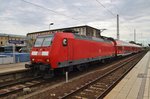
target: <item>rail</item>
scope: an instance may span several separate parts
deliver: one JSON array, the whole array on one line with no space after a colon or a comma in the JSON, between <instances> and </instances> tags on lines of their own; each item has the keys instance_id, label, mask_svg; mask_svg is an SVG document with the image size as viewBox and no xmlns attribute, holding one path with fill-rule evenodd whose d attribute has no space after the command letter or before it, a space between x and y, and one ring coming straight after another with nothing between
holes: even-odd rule
<instances>
[{"instance_id":1,"label":"rail","mask_svg":"<svg viewBox=\"0 0 150 99\"><path fill-rule=\"evenodd\" d=\"M0 88L0 97L6 96L13 93L20 92L18 91L23 90L23 88L27 88L32 87L44 82L44 80L39 79L43 77L39 76L37 77L31 78L17 82L12 83L8 84L1 85Z\"/></svg>"},{"instance_id":2,"label":"rail","mask_svg":"<svg viewBox=\"0 0 150 99\"><path fill-rule=\"evenodd\" d=\"M110 78L108 76L115 72L116 71L121 68L124 68L124 66L132 62L133 63L134 60L138 58L139 61L139 57L140 57L141 60L141 57L140 56L143 56L140 54L138 55L136 55L132 57L128 60L125 62L121 63L121 65L108 72L97 78L91 81L90 81L81 87L75 90L70 92L70 93L64 95L64 96L58 98L63 99L67 99L65 98L70 99L71 97L82 98L80 99L84 98L85 93L83 92L81 91L86 90L92 91L88 89L90 88L89 87L95 86L94 85L94 83L96 87L98 85L97 81L98 82L106 77L106 78ZM97 96L96 95L96 99L101 99L115 86L128 72L134 67L137 62L137 61L135 62L134 62L135 63L131 65L130 68L129 68L118 78L114 81L113 82L112 84L105 88L98 88L101 89L102 93ZM83 95L84 93L83 97L80 93L82 92ZM101 84L100 82L99 84ZM94 90L94 87L93 88Z\"/></svg>"}]
</instances>

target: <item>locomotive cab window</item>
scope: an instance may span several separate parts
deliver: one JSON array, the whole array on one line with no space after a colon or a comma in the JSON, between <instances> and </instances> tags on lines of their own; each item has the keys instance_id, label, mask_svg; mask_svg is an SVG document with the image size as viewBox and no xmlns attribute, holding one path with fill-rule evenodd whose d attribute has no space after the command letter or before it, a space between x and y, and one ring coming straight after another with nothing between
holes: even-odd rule
<instances>
[{"instance_id":1,"label":"locomotive cab window","mask_svg":"<svg viewBox=\"0 0 150 99\"><path fill-rule=\"evenodd\" d=\"M40 47L41 46L44 39L45 38L37 38L35 42L34 47Z\"/></svg>"},{"instance_id":2,"label":"locomotive cab window","mask_svg":"<svg viewBox=\"0 0 150 99\"><path fill-rule=\"evenodd\" d=\"M38 37L35 42L34 47L42 47L40 46L45 47L50 46L52 42L53 36L47 36L43 37Z\"/></svg>"},{"instance_id":3,"label":"locomotive cab window","mask_svg":"<svg viewBox=\"0 0 150 99\"><path fill-rule=\"evenodd\" d=\"M46 37L43 42L42 46L50 46L52 42L52 36L50 37Z\"/></svg>"}]
</instances>

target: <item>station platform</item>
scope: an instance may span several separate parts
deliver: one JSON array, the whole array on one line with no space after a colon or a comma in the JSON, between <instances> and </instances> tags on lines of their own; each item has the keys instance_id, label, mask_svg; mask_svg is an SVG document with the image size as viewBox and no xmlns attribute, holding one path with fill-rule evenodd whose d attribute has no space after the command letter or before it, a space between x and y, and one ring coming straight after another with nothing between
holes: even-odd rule
<instances>
[{"instance_id":1,"label":"station platform","mask_svg":"<svg viewBox=\"0 0 150 99\"><path fill-rule=\"evenodd\" d=\"M109 93L104 99L150 99L150 51L149 51L131 71L116 85Z\"/></svg>"},{"instance_id":2,"label":"station platform","mask_svg":"<svg viewBox=\"0 0 150 99\"><path fill-rule=\"evenodd\" d=\"M26 64L30 62L21 62L21 63L7 64L0 65L0 74L12 72L24 70L26 70L25 65Z\"/></svg>"}]
</instances>

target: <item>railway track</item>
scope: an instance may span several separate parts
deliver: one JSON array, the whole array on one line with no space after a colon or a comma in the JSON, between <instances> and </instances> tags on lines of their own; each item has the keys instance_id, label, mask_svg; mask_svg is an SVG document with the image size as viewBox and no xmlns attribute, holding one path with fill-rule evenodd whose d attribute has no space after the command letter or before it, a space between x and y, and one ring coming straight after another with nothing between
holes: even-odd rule
<instances>
[{"instance_id":1,"label":"railway track","mask_svg":"<svg viewBox=\"0 0 150 99\"><path fill-rule=\"evenodd\" d=\"M107 72L99 77L98 77L93 80L89 81L89 82L82 85L74 90L72 90L68 93L65 93L65 95L58 98L61 99L100 99L104 98L104 97L118 82L132 69L142 57L140 57L144 55L142 54L138 54L140 55L137 55L133 57L128 60L125 61L127 62L120 63L120 66L118 63L118 66L110 71Z\"/></svg>"},{"instance_id":2,"label":"railway track","mask_svg":"<svg viewBox=\"0 0 150 99\"><path fill-rule=\"evenodd\" d=\"M41 79L40 75L39 77L37 77L25 79L24 80L12 83L6 84L0 86L0 97L2 97L6 96L10 94L16 93L24 90L24 88L27 92L32 90L30 88L34 86L36 86L40 84L45 82L45 80Z\"/></svg>"},{"instance_id":3,"label":"railway track","mask_svg":"<svg viewBox=\"0 0 150 99\"><path fill-rule=\"evenodd\" d=\"M15 96L16 97L24 95L23 93L22 95L23 90L26 88L31 89L31 90L35 88L38 88L33 91L33 92L38 90L40 89L39 86L43 85L41 86L45 86L47 84L48 84L47 86L50 86L55 85L64 81L62 78L63 77L58 77L54 79L49 80L51 81L46 81L42 79L38 79L41 77L38 78L37 76L36 78L24 79L24 81L22 81L6 84L0 85L0 99L1 97L10 96L6 99L10 99L8 98L12 96L11 95L21 92L20 94ZM102 71L108 70L107 69L110 67L112 66L108 66L108 68L105 66L102 68ZM125 59L123 59L123 62L127 61L129 58ZM70 75L70 78L76 77L75 76L75 75L72 77L71 76L73 75ZM114 64L117 66L118 64L119 63ZM78 76L82 74L78 73ZM121 64L123 63L118 62ZM106 69L103 70L103 68L104 68Z\"/></svg>"},{"instance_id":4,"label":"railway track","mask_svg":"<svg viewBox=\"0 0 150 99\"><path fill-rule=\"evenodd\" d=\"M7 83L10 83L18 81L23 78L25 78L31 76L31 74L30 70L26 69L22 70L18 70L10 72L1 73L0 76L0 86Z\"/></svg>"}]
</instances>

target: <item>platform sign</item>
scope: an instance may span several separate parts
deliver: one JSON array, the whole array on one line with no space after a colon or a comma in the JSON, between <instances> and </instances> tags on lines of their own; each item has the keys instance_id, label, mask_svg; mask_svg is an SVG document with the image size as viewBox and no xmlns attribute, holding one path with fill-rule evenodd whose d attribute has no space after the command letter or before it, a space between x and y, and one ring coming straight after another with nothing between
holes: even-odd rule
<instances>
[{"instance_id":1,"label":"platform sign","mask_svg":"<svg viewBox=\"0 0 150 99\"><path fill-rule=\"evenodd\" d=\"M11 44L24 44L24 41L22 40L9 40L8 42Z\"/></svg>"}]
</instances>

